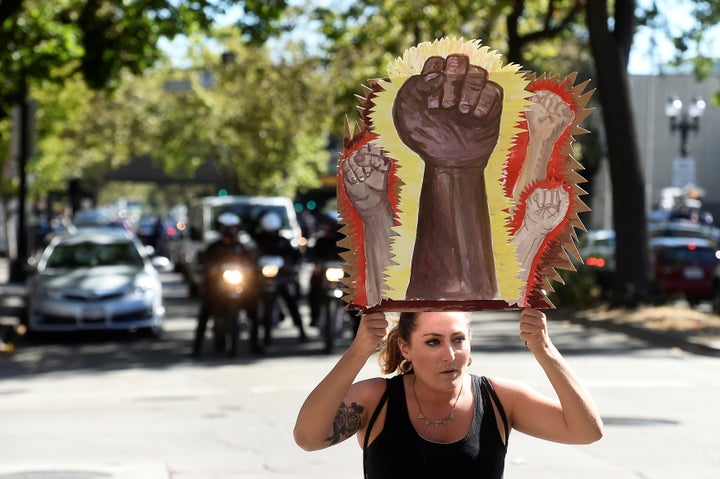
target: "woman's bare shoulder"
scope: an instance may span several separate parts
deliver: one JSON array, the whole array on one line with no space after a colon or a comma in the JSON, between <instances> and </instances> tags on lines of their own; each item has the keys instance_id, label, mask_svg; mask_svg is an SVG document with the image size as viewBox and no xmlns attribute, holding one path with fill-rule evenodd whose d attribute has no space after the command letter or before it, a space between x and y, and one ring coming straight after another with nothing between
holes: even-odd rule
<instances>
[{"instance_id":1,"label":"woman's bare shoulder","mask_svg":"<svg viewBox=\"0 0 720 479\"><path fill-rule=\"evenodd\" d=\"M387 379L380 377L370 379L357 382L351 388L350 394L345 398L355 403L355 408L359 410L362 417L361 426L358 431L357 436L358 441L361 446L364 444L366 429L370 423L370 419L379 405L382 397L387 387ZM381 412L377 419L377 425L373 429L370 443L382 429L384 422L384 414Z\"/></svg>"},{"instance_id":2,"label":"woman's bare shoulder","mask_svg":"<svg viewBox=\"0 0 720 479\"><path fill-rule=\"evenodd\" d=\"M532 388L518 381L504 378L488 377L487 378L495 391L498 395L503 402L510 401L520 396L525 396L533 394Z\"/></svg>"},{"instance_id":3,"label":"woman's bare shoulder","mask_svg":"<svg viewBox=\"0 0 720 479\"><path fill-rule=\"evenodd\" d=\"M375 403L379 400L386 388L386 379L381 377L373 378L359 381L353 384L348 395L359 400L363 400L364 404Z\"/></svg>"}]
</instances>

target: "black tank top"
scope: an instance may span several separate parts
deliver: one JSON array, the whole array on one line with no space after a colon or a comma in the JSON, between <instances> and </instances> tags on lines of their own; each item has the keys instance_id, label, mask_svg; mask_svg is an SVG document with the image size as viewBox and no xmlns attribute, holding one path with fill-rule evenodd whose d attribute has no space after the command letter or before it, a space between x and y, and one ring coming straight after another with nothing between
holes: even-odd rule
<instances>
[{"instance_id":1,"label":"black tank top","mask_svg":"<svg viewBox=\"0 0 720 479\"><path fill-rule=\"evenodd\" d=\"M475 397L475 412L470 429L466 437L454 443L436 443L422 438L413 427L408 412L402 376L396 376L386 380L387 389L369 423L364 448L364 469L366 479L395 479L425 477L446 477L450 475L457 477L474 477L482 479L501 479L503 475L508 435L507 420L501 404L488 380L484 377L471 375ZM373 424L386 399L388 404L384 427L371 445L366 445ZM492 406L492 401L496 405L505 425L505 443L503 443Z\"/></svg>"}]
</instances>

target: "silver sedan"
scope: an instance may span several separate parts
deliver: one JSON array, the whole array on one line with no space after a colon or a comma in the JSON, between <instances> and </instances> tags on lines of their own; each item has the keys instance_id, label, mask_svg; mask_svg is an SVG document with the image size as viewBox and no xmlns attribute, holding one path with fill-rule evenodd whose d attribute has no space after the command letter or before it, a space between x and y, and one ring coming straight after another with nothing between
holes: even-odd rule
<instances>
[{"instance_id":1,"label":"silver sedan","mask_svg":"<svg viewBox=\"0 0 720 479\"><path fill-rule=\"evenodd\" d=\"M81 230L75 233L55 237L42 253L27 283L27 325L31 332L98 330L144 330L157 335L161 332L165 314L162 295L162 285L156 265L161 265L163 261L154 262L148 250L134 237L121 231L108 229Z\"/></svg>"}]
</instances>

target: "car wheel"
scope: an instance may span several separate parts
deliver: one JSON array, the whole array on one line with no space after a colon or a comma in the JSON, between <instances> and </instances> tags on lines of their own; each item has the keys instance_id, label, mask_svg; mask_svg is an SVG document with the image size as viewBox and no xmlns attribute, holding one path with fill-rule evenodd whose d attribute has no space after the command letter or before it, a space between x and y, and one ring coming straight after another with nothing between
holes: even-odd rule
<instances>
[{"instance_id":1,"label":"car wheel","mask_svg":"<svg viewBox=\"0 0 720 479\"><path fill-rule=\"evenodd\" d=\"M720 314L720 282L716 282L713 287L712 292L712 300L711 298L712 306L712 310L714 314Z\"/></svg>"},{"instance_id":2,"label":"car wheel","mask_svg":"<svg viewBox=\"0 0 720 479\"><path fill-rule=\"evenodd\" d=\"M143 328L139 331L142 336L157 340L162 338L163 331L162 326L155 326L151 327Z\"/></svg>"},{"instance_id":3,"label":"car wheel","mask_svg":"<svg viewBox=\"0 0 720 479\"><path fill-rule=\"evenodd\" d=\"M18 317L19 324L24 325L22 326L28 327L29 323L29 313L27 307L23 307L19 312Z\"/></svg>"}]
</instances>

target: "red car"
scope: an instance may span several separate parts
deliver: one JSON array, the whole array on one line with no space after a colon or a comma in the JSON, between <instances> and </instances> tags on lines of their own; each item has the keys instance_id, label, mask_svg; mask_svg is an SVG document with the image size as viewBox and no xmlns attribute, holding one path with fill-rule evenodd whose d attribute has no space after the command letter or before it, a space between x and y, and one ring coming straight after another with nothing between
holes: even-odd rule
<instances>
[{"instance_id":1,"label":"red car","mask_svg":"<svg viewBox=\"0 0 720 479\"><path fill-rule=\"evenodd\" d=\"M712 299L714 273L720 262L720 252L714 242L698 238L653 238L651 246L655 282L664 295L668 297L682 297L692 304Z\"/></svg>"}]
</instances>

